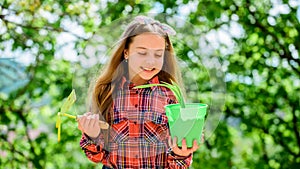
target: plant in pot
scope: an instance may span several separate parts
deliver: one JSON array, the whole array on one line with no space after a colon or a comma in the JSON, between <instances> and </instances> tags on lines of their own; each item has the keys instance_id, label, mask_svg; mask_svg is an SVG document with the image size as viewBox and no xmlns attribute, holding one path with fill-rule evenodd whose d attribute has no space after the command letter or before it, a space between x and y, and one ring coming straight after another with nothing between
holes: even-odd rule
<instances>
[{"instance_id":1,"label":"plant in pot","mask_svg":"<svg viewBox=\"0 0 300 169\"><path fill-rule=\"evenodd\" d=\"M167 83L163 82L159 84L150 84L140 85L133 88L146 88L156 86L162 86L168 88L172 91L176 98L178 102L177 104L170 104L165 106L166 115L168 118L168 123L170 127L171 138L177 137L177 142L178 146L182 146L182 139L184 138L186 139L187 147L192 147L193 143L193 140L197 140L198 144L200 144L205 118L206 113L208 105L201 103L185 103L182 92L178 84L172 81L172 84Z\"/></svg>"}]
</instances>

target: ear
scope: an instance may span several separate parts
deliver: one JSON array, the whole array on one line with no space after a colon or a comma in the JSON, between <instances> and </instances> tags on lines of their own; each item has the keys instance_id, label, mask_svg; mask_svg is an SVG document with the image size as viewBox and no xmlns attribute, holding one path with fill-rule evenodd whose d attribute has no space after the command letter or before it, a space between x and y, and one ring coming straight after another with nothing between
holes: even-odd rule
<instances>
[{"instance_id":1,"label":"ear","mask_svg":"<svg viewBox=\"0 0 300 169\"><path fill-rule=\"evenodd\" d=\"M124 58L127 59L128 59L128 49L124 49L123 54L124 54Z\"/></svg>"}]
</instances>

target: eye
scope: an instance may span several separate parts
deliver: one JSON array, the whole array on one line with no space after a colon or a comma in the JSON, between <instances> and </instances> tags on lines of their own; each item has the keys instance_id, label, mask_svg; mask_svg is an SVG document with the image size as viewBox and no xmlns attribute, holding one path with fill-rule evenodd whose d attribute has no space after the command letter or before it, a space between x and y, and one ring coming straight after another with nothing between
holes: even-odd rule
<instances>
[{"instance_id":1,"label":"eye","mask_svg":"<svg viewBox=\"0 0 300 169\"><path fill-rule=\"evenodd\" d=\"M148 53L144 52L138 52L139 55L146 55Z\"/></svg>"},{"instance_id":2,"label":"eye","mask_svg":"<svg viewBox=\"0 0 300 169\"><path fill-rule=\"evenodd\" d=\"M156 57L162 57L164 55L162 54L155 54Z\"/></svg>"}]
</instances>

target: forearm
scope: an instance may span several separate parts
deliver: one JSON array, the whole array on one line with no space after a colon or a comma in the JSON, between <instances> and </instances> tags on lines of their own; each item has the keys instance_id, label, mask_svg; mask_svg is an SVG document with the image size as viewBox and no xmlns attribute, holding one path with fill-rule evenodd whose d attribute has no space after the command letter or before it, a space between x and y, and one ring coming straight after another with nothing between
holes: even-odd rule
<instances>
[{"instance_id":1,"label":"forearm","mask_svg":"<svg viewBox=\"0 0 300 169\"><path fill-rule=\"evenodd\" d=\"M88 135L82 134L82 137L80 141L80 146L84 152L88 159L96 163L98 163L100 162L104 164L109 166L109 161L108 156L109 158L109 152L104 149L104 142L100 135L97 139L92 139L87 136Z\"/></svg>"}]
</instances>

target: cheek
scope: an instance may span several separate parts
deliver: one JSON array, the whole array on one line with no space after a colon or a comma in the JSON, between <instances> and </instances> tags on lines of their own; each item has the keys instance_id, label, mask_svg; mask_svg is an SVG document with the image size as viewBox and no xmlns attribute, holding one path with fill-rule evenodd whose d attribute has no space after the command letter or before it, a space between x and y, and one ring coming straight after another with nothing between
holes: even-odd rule
<instances>
[{"instance_id":1,"label":"cheek","mask_svg":"<svg viewBox=\"0 0 300 169\"><path fill-rule=\"evenodd\" d=\"M130 54L128 61L129 59L128 63L129 61L129 64L133 65L133 66L137 64L138 63L140 63L140 60L136 55L132 54L131 56Z\"/></svg>"},{"instance_id":2,"label":"cheek","mask_svg":"<svg viewBox=\"0 0 300 169\"><path fill-rule=\"evenodd\" d=\"M162 58L160 59L158 59L157 61L157 65L159 68L163 68L162 67L164 63L164 59Z\"/></svg>"},{"instance_id":3,"label":"cheek","mask_svg":"<svg viewBox=\"0 0 300 169\"><path fill-rule=\"evenodd\" d=\"M129 62L128 61L129 65L128 65L130 69L135 70L137 70L139 68L140 64L139 62L132 60Z\"/></svg>"}]
</instances>

